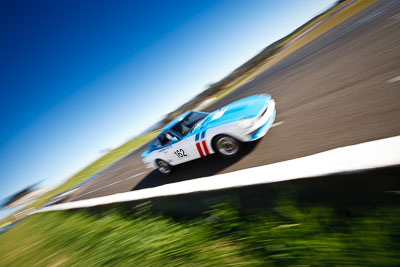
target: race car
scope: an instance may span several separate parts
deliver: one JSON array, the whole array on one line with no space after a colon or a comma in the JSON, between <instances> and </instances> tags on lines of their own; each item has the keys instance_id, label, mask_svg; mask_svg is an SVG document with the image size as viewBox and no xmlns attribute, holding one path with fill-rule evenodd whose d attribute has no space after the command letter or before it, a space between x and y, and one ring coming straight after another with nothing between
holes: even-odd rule
<instances>
[{"instance_id":1,"label":"race car","mask_svg":"<svg viewBox=\"0 0 400 267\"><path fill-rule=\"evenodd\" d=\"M216 153L225 157L233 157L239 154L242 142L248 142L256 140L264 136L271 127L275 119L276 114L275 101L267 94L250 96L234 102L223 107L213 112L209 113L194 111L187 111L170 122L161 130L159 135L151 142L149 148L141 156L143 161L148 168L153 168L157 169L164 174L169 174L173 170L173 166Z\"/></svg>"}]
</instances>

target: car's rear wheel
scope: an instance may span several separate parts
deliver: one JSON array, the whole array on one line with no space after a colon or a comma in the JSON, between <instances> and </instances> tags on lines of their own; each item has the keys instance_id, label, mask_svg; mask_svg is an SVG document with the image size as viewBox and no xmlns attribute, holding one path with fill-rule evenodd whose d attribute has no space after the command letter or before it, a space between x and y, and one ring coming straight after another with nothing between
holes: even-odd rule
<instances>
[{"instance_id":1,"label":"car's rear wheel","mask_svg":"<svg viewBox=\"0 0 400 267\"><path fill-rule=\"evenodd\" d=\"M156 160L156 164L157 166L159 171L164 174L170 174L172 171L172 166L170 164L163 160L159 159Z\"/></svg>"},{"instance_id":2,"label":"car's rear wheel","mask_svg":"<svg viewBox=\"0 0 400 267\"><path fill-rule=\"evenodd\" d=\"M236 139L230 136L226 135L219 135L214 138L213 143L214 150L220 155L226 157L233 157L239 154L240 150L240 142Z\"/></svg>"}]
</instances>

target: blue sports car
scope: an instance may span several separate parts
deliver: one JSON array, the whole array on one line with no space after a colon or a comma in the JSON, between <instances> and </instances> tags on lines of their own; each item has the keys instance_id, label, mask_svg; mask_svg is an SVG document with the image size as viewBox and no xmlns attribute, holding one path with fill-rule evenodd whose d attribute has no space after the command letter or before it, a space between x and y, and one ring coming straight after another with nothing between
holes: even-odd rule
<instances>
[{"instance_id":1,"label":"blue sports car","mask_svg":"<svg viewBox=\"0 0 400 267\"><path fill-rule=\"evenodd\" d=\"M238 154L240 150L240 143L254 141L264 136L270 128L274 121L276 115L275 102L268 94L250 96L234 102L210 113L191 111L186 112L176 118L163 128L160 133L150 144L149 148L141 155L143 161L148 168L156 168L162 173L167 174L172 171L172 167L179 164L215 153L219 154L226 157L232 157Z\"/></svg>"}]
</instances>

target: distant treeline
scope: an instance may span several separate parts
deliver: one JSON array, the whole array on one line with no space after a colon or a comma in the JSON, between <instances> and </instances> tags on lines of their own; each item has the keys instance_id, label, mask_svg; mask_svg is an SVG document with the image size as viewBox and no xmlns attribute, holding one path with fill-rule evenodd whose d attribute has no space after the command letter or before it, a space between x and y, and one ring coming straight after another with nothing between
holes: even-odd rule
<instances>
[{"instance_id":1,"label":"distant treeline","mask_svg":"<svg viewBox=\"0 0 400 267\"><path fill-rule=\"evenodd\" d=\"M37 185L38 184L34 184L34 185L29 186L26 188L10 196L3 200L1 204L0 203L0 208L6 207L24 196L34 191Z\"/></svg>"}]
</instances>

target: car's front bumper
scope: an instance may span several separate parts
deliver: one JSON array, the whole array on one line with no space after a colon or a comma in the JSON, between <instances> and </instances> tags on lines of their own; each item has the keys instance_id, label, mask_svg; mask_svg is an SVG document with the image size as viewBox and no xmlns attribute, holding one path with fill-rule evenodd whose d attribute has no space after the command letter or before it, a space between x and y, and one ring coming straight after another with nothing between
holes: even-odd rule
<instances>
[{"instance_id":1,"label":"car's front bumper","mask_svg":"<svg viewBox=\"0 0 400 267\"><path fill-rule=\"evenodd\" d=\"M252 134L250 136L250 140L248 141L253 141L258 139L264 136L268 131L271 127L273 123L275 120L276 114L276 110L274 110L272 115L269 118L265 124L264 124L257 130Z\"/></svg>"},{"instance_id":2,"label":"car's front bumper","mask_svg":"<svg viewBox=\"0 0 400 267\"><path fill-rule=\"evenodd\" d=\"M256 123L254 127L244 134L243 139L247 142L253 141L261 138L266 134L271 127L275 120L276 114L275 101L271 100L268 105L267 111L265 113Z\"/></svg>"}]
</instances>

